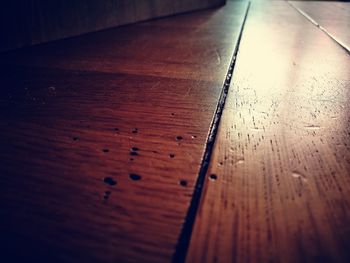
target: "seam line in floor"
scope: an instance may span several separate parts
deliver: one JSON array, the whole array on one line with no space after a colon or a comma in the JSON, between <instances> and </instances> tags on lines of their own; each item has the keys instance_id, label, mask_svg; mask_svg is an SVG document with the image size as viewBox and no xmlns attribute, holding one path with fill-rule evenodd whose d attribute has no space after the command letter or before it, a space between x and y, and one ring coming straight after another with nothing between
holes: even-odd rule
<instances>
[{"instance_id":1,"label":"seam line in floor","mask_svg":"<svg viewBox=\"0 0 350 263\"><path fill-rule=\"evenodd\" d=\"M214 116L212 120L204 154L202 158L201 164L190 205L177 243L175 252L172 259L172 263L181 263L185 262L188 249L196 216L199 206L201 198L203 186L204 184L210 161L220 121L224 108L228 92L231 82L242 36L248 15L251 3L249 1L246 8L234 49L232 58L230 64L219 99Z\"/></svg>"},{"instance_id":2,"label":"seam line in floor","mask_svg":"<svg viewBox=\"0 0 350 263\"><path fill-rule=\"evenodd\" d=\"M322 31L337 44L343 49L350 55L350 48L344 43L329 32L328 31L327 29L323 27L309 15L301 9L297 7L289 1L286 2L292 7L292 8L298 12L303 16L310 22Z\"/></svg>"}]
</instances>

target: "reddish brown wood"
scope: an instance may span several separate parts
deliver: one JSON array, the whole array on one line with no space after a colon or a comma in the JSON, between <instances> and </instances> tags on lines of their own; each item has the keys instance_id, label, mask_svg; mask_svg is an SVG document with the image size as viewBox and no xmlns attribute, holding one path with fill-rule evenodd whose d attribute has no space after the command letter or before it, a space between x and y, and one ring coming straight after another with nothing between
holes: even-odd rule
<instances>
[{"instance_id":1,"label":"reddish brown wood","mask_svg":"<svg viewBox=\"0 0 350 263\"><path fill-rule=\"evenodd\" d=\"M170 262L188 209L203 153L210 124L229 64L246 5L245 3L230 3L224 8L179 16L107 31L9 53L1 56L0 83L1 88L0 105L0 178L1 257L22 262Z\"/></svg>"},{"instance_id":2,"label":"reddish brown wood","mask_svg":"<svg viewBox=\"0 0 350 263\"><path fill-rule=\"evenodd\" d=\"M64 1L60 0L42 1L44 0L10 0L2 3L0 11L0 36L2 41L0 43L0 51L3 51L26 46L56 40L123 25L145 20L208 8L222 6L226 0L179 0L175 1L171 0L107 0L103 1L77 0Z\"/></svg>"},{"instance_id":3,"label":"reddish brown wood","mask_svg":"<svg viewBox=\"0 0 350 263\"><path fill-rule=\"evenodd\" d=\"M192 236L187 262L350 262L350 256L350 108L349 55L320 30L309 22L284 1L253 2L244 31L231 86L223 113Z\"/></svg>"},{"instance_id":4,"label":"reddish brown wood","mask_svg":"<svg viewBox=\"0 0 350 263\"><path fill-rule=\"evenodd\" d=\"M153 21L87 35L83 37L69 39L26 49L21 52L11 52L1 58L0 63L7 63L19 65L34 66L56 68L71 70L96 71L110 73L124 73L140 75L147 75L186 79L213 80L223 82L222 76L226 74L236 36L232 28L238 29L241 23L242 6L246 3L229 3L227 8L216 9L215 11L201 11L200 14L184 15ZM226 11L231 8L232 12Z\"/></svg>"},{"instance_id":5,"label":"reddish brown wood","mask_svg":"<svg viewBox=\"0 0 350 263\"><path fill-rule=\"evenodd\" d=\"M342 46L350 53L350 3L348 2L327 1L323 2L309 2L293 1L289 1L290 4L309 19L316 24L326 33L336 41Z\"/></svg>"}]
</instances>

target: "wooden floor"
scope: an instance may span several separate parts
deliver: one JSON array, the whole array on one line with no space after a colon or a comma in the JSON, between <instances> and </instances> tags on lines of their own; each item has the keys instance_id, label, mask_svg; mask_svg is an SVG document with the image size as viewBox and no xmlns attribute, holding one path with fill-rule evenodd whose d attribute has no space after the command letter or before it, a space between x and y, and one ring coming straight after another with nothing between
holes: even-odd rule
<instances>
[{"instance_id":1,"label":"wooden floor","mask_svg":"<svg viewBox=\"0 0 350 263\"><path fill-rule=\"evenodd\" d=\"M350 53L350 11L349 13L350 6L350 2L331 2L327 1L323 2L317 2L289 1L290 4L327 34L337 42L345 49Z\"/></svg>"},{"instance_id":2,"label":"wooden floor","mask_svg":"<svg viewBox=\"0 0 350 263\"><path fill-rule=\"evenodd\" d=\"M350 30L344 9L350 10L349 4L317 2L253 1L248 9L248 2L229 1L224 7L155 20L11 52L0 55L0 254L4 262L299 262L350 262L350 56L341 43L347 43ZM332 14L313 11L318 8L336 10ZM324 28L326 32L310 21L310 17Z\"/></svg>"},{"instance_id":3,"label":"wooden floor","mask_svg":"<svg viewBox=\"0 0 350 263\"><path fill-rule=\"evenodd\" d=\"M349 96L350 86L350 56L325 34L284 2L276 2L267 5L256 3L252 5L244 32L230 90L222 117L193 233L187 262L350 262L350 257L350 112Z\"/></svg>"}]
</instances>

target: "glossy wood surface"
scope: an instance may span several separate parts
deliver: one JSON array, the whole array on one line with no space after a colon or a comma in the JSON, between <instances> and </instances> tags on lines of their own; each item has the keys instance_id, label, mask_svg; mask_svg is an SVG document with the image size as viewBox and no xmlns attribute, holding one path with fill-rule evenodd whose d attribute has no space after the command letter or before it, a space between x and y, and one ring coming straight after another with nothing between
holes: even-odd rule
<instances>
[{"instance_id":1,"label":"glossy wood surface","mask_svg":"<svg viewBox=\"0 0 350 263\"><path fill-rule=\"evenodd\" d=\"M230 3L223 8L163 19L43 45L2 55L0 59L0 136L1 140L0 163L0 227L1 257L10 262L171 262L189 205L203 154L210 125L232 55L236 39L246 7L246 3Z\"/></svg>"},{"instance_id":2,"label":"glossy wood surface","mask_svg":"<svg viewBox=\"0 0 350 263\"><path fill-rule=\"evenodd\" d=\"M293 6L297 8L321 27L332 37L348 50L350 54L350 2L345 2L329 1L321 2L317 1L313 2L295 1L289 1Z\"/></svg>"},{"instance_id":3,"label":"glossy wood surface","mask_svg":"<svg viewBox=\"0 0 350 263\"><path fill-rule=\"evenodd\" d=\"M157 18L212 7L217 7L224 4L226 0L179 0L175 1L171 0L106 0L102 1L80 0L52 0L48 1L44 0L13 0L2 2L0 12L0 51L3 51L26 46L65 38L80 35L121 25L128 24L153 18Z\"/></svg>"},{"instance_id":4,"label":"glossy wood surface","mask_svg":"<svg viewBox=\"0 0 350 263\"><path fill-rule=\"evenodd\" d=\"M192 236L187 262L350 262L350 74L350 60L347 52L285 2L279 1L253 2L245 26L231 85L216 140Z\"/></svg>"}]
</instances>

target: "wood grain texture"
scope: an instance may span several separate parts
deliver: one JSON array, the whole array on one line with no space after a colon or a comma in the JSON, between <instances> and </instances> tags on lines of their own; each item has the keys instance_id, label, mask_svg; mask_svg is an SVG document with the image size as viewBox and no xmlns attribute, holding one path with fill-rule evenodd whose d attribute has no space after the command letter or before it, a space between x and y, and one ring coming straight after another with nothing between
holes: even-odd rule
<instances>
[{"instance_id":1,"label":"wood grain texture","mask_svg":"<svg viewBox=\"0 0 350 263\"><path fill-rule=\"evenodd\" d=\"M0 100L0 189L0 226L1 256L8 262L170 262L187 212L205 146L208 131L230 61L246 5L242 3L231 3L221 9L180 16L126 27L9 53L1 57L0 76L1 95Z\"/></svg>"},{"instance_id":2,"label":"wood grain texture","mask_svg":"<svg viewBox=\"0 0 350 263\"><path fill-rule=\"evenodd\" d=\"M64 40L7 53L0 57L0 64L13 64L27 66L34 66L55 68L69 70L94 71L110 73L119 73L189 79L213 80L223 82L222 76L227 72L227 64L231 57L236 33L229 30L239 28L241 22L237 14L241 13L243 3L230 3L228 8L217 9L216 11L201 11L199 15L181 15L150 22L146 22L90 34L81 37ZM229 9L234 11L228 13Z\"/></svg>"},{"instance_id":3,"label":"wood grain texture","mask_svg":"<svg viewBox=\"0 0 350 263\"><path fill-rule=\"evenodd\" d=\"M329 34L333 38L337 41L343 46L350 52L350 2L327 2L311 2L289 1L291 4L303 12L313 20Z\"/></svg>"},{"instance_id":4,"label":"wood grain texture","mask_svg":"<svg viewBox=\"0 0 350 263\"><path fill-rule=\"evenodd\" d=\"M0 43L0 51L2 51L50 41L79 35L104 29L150 19L172 15L212 7L217 7L224 4L226 0L179 0L175 1L169 0L106 0L102 1L86 0L53 0L49 1L37 0L13 0L2 3L0 11L0 22L1 20L0 35L2 40Z\"/></svg>"},{"instance_id":5,"label":"wood grain texture","mask_svg":"<svg viewBox=\"0 0 350 263\"><path fill-rule=\"evenodd\" d=\"M187 262L350 262L350 114L350 61L347 53L285 2L274 1L270 2L253 2L244 31L230 89L220 125L192 236Z\"/></svg>"}]
</instances>

